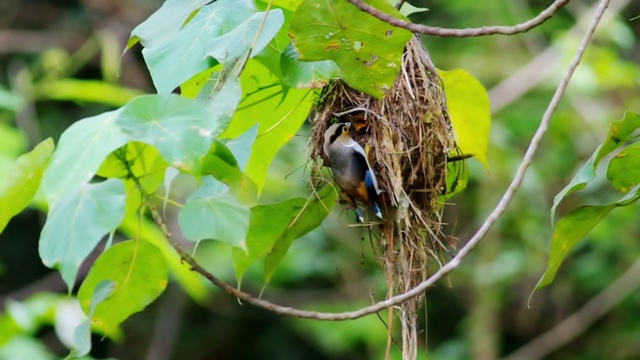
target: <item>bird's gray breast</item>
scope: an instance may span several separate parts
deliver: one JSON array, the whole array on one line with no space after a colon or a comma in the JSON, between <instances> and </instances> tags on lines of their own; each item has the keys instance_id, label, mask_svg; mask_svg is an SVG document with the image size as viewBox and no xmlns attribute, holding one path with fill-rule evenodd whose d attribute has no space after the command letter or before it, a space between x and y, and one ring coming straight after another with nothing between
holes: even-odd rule
<instances>
[{"instance_id":1,"label":"bird's gray breast","mask_svg":"<svg viewBox=\"0 0 640 360\"><path fill-rule=\"evenodd\" d=\"M362 167L356 156L360 156L353 147L346 146L342 144L334 144L337 146L332 146L327 149L327 154L331 162L331 165L334 177L339 186L348 192L355 191L364 180L364 176L367 169Z\"/></svg>"}]
</instances>

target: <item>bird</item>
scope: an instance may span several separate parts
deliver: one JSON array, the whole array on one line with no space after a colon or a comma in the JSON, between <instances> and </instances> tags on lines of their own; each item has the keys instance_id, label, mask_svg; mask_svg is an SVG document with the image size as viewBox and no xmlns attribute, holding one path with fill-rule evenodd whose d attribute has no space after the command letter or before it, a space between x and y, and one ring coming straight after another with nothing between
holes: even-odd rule
<instances>
[{"instance_id":1,"label":"bird","mask_svg":"<svg viewBox=\"0 0 640 360\"><path fill-rule=\"evenodd\" d=\"M342 191L343 198L354 207L360 223L365 221L361 210L357 205L356 200L364 204L368 204L377 217L382 218L382 214L377 202L378 198L381 192L375 174L368 161L367 156L362 146L351 137L351 123L335 123L327 128L324 134L324 142L323 149L331 167L335 181Z\"/></svg>"}]
</instances>

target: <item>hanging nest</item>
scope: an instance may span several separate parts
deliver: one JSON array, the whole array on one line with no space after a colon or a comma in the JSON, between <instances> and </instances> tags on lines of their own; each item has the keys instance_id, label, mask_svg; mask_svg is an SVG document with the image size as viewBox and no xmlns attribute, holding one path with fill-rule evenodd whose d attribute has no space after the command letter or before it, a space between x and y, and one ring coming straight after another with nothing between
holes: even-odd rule
<instances>
[{"instance_id":1,"label":"hanging nest","mask_svg":"<svg viewBox=\"0 0 640 360\"><path fill-rule=\"evenodd\" d=\"M336 122L351 122L353 126L352 137L363 146L383 192L380 202L384 218L380 225L372 225L374 229L380 228L380 240L372 242L378 261L386 273L389 289L388 296L408 291L427 278L429 261L434 260L439 262L442 254L451 252L453 245L443 233L442 214L444 206L443 196L447 188L447 168L448 154L455 150L455 143L441 80L429 58L428 54L418 37L413 37L405 49L402 67L393 87L382 100L351 88L340 80L333 82L322 91L315 112L310 147L311 157L316 165L314 174L320 174L319 169L326 161L323 149L324 133L329 126ZM417 297L403 304L400 311L403 339L403 351L405 360L417 356L417 310L424 297ZM312 183L316 184L318 179L312 179Z\"/></svg>"}]
</instances>

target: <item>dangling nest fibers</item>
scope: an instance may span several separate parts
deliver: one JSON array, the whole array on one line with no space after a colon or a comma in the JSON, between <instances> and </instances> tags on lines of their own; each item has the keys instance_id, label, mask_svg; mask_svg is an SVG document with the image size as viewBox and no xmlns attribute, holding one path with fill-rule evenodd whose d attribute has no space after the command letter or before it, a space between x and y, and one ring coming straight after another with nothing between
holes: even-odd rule
<instances>
[{"instance_id":1,"label":"dangling nest fibers","mask_svg":"<svg viewBox=\"0 0 640 360\"><path fill-rule=\"evenodd\" d=\"M447 109L442 83L419 38L414 37L406 46L401 70L393 87L383 99L378 99L351 88L340 80L333 82L323 90L317 105L310 144L311 156L318 168L322 165L324 133L332 123L350 121L355 126L352 135L368 152L369 161L376 174L380 187L384 192L380 200L384 218L380 227L381 239L373 246L381 266L386 272L389 284L389 296L409 290L427 278L429 261L433 259L438 260L443 251L449 252L452 248L442 230L443 195L446 190L447 164L448 154L455 149L454 137ZM422 296L404 303L400 315L403 331L403 351L406 358L414 358L417 347L416 315Z\"/></svg>"}]
</instances>

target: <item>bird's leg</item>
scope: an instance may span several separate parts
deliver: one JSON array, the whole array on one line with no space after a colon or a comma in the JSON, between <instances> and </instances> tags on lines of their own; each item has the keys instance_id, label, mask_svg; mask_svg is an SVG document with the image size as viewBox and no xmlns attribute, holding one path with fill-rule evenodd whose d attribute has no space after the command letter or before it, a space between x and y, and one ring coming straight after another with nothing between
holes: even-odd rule
<instances>
[{"instance_id":1,"label":"bird's leg","mask_svg":"<svg viewBox=\"0 0 640 360\"><path fill-rule=\"evenodd\" d=\"M356 221L360 223L364 223L364 218L361 210L357 205L354 199L354 198L344 191L341 192L341 197L343 201L349 204L355 211L357 215Z\"/></svg>"},{"instance_id":2,"label":"bird's leg","mask_svg":"<svg viewBox=\"0 0 640 360\"><path fill-rule=\"evenodd\" d=\"M375 215L379 218L382 219L382 214L380 209L377 203L376 202L372 202L371 205L372 210Z\"/></svg>"},{"instance_id":3,"label":"bird's leg","mask_svg":"<svg viewBox=\"0 0 640 360\"><path fill-rule=\"evenodd\" d=\"M361 210L361 209L356 206L355 209L356 215L357 213L357 217L356 219L358 223L364 223L364 219L363 214Z\"/></svg>"}]
</instances>

